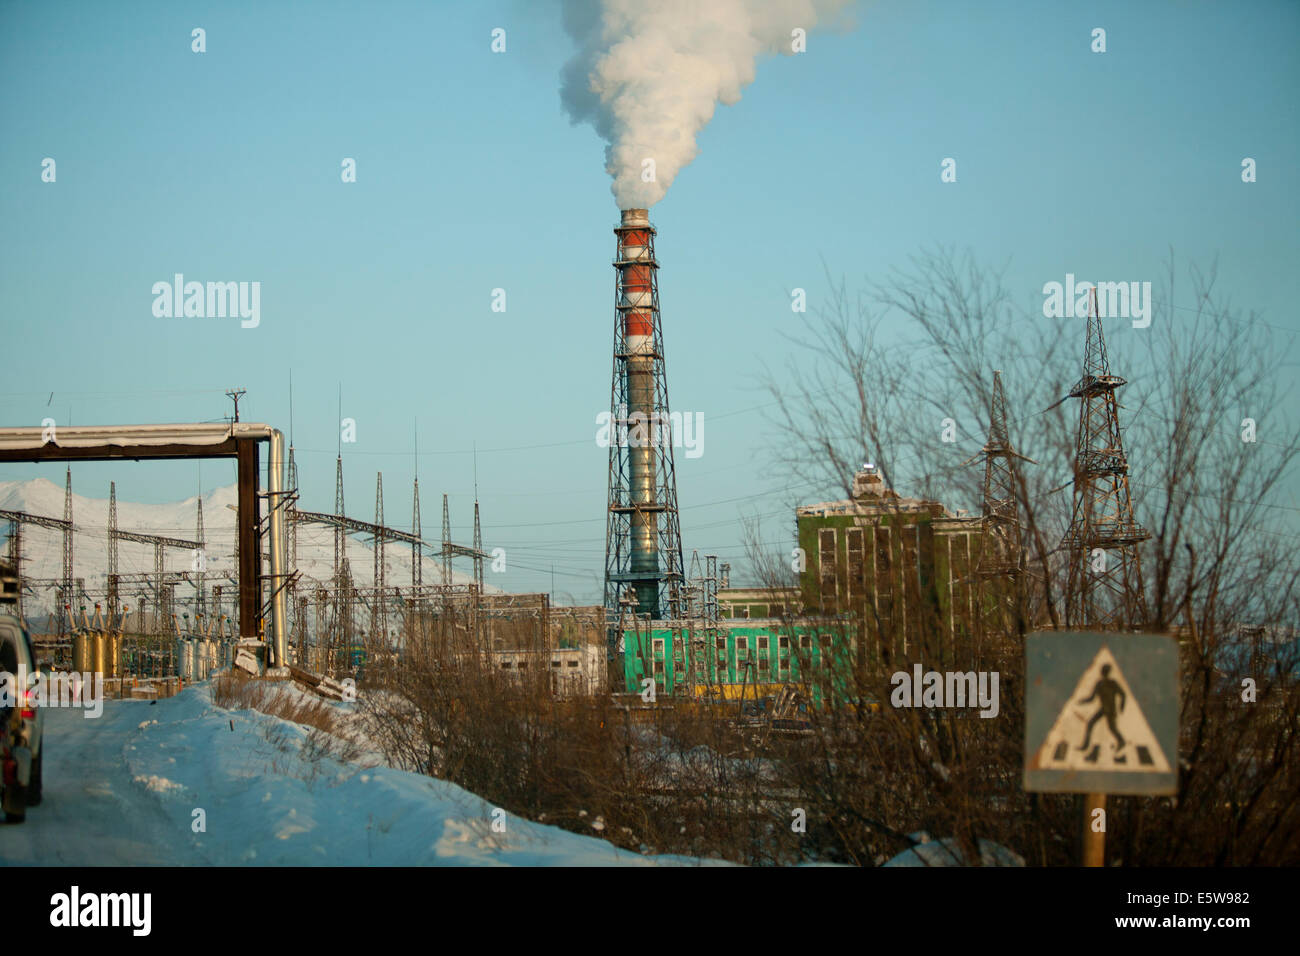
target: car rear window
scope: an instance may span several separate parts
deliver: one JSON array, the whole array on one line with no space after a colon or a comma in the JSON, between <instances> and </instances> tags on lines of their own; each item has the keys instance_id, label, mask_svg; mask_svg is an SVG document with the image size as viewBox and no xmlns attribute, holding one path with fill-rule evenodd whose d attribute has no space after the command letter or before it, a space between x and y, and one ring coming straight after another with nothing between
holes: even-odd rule
<instances>
[{"instance_id":1,"label":"car rear window","mask_svg":"<svg viewBox=\"0 0 1300 956\"><path fill-rule=\"evenodd\" d=\"M0 640L0 670L12 674L17 674L19 663L17 646L13 638L5 634Z\"/></svg>"}]
</instances>

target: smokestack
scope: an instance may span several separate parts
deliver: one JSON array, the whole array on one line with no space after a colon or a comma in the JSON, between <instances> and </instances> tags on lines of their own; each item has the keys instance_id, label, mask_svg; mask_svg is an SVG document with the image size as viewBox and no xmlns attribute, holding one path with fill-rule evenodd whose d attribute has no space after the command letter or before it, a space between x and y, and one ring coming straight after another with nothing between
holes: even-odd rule
<instances>
[{"instance_id":1,"label":"smokestack","mask_svg":"<svg viewBox=\"0 0 1300 956\"><path fill-rule=\"evenodd\" d=\"M617 616L621 589L627 585L635 589L637 613L654 618L677 615L682 566L671 436L662 348L653 229L646 208L623 209L616 233L616 306L615 361L611 417L616 427L610 449L610 478L606 573L606 606Z\"/></svg>"},{"instance_id":2,"label":"smokestack","mask_svg":"<svg viewBox=\"0 0 1300 956\"><path fill-rule=\"evenodd\" d=\"M656 544L657 516L655 509L656 472L653 454L660 424L656 415L654 388L654 321L653 270L656 266L650 254L648 209L628 209L622 211L620 232L623 264L619 266L621 295L624 312L628 415L632 437L639 439L630 452L630 486L632 502L639 508L632 516L631 571L652 576L659 568ZM638 612L658 615L658 582L642 581L637 584Z\"/></svg>"}]
</instances>

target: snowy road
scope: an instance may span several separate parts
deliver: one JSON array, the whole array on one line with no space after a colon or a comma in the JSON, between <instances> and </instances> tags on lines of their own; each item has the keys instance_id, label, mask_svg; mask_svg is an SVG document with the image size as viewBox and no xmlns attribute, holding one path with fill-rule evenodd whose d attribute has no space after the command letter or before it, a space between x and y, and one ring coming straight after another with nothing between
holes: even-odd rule
<instances>
[{"instance_id":1,"label":"snowy road","mask_svg":"<svg viewBox=\"0 0 1300 956\"><path fill-rule=\"evenodd\" d=\"M43 803L29 810L25 823L0 827L0 864L15 865L610 865L699 864L691 859L638 856L601 841L507 815L453 784L388 768L311 758L304 727L252 711L228 711L211 704L208 687L199 685L161 702L108 701L99 719L85 719L83 710L51 709L46 714Z\"/></svg>"},{"instance_id":2,"label":"snowy road","mask_svg":"<svg viewBox=\"0 0 1300 956\"><path fill-rule=\"evenodd\" d=\"M202 854L186 841L177 841L175 828L161 804L142 785L133 783L129 757L146 733L136 725L158 713L159 706L139 701L108 702L100 719L86 719L82 710L51 708L45 715L44 795L41 805L29 809L25 823L0 827L0 862L11 864L91 865L96 864L180 864L205 862Z\"/></svg>"}]
</instances>

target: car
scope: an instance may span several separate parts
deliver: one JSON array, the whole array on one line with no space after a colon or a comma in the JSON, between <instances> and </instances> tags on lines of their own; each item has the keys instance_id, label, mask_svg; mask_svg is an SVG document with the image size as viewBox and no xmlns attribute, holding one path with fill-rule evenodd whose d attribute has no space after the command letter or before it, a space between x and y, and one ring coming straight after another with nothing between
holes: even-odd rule
<instances>
[{"instance_id":1,"label":"car","mask_svg":"<svg viewBox=\"0 0 1300 956\"><path fill-rule=\"evenodd\" d=\"M38 670L29 633L22 619L13 613L17 590L17 580L11 569L0 565L0 672L7 674L8 699L0 701L0 765L3 769L1 805L8 823L19 823L25 819L27 808L41 803L44 709L39 707L26 686L20 686L18 675L34 675Z\"/></svg>"}]
</instances>

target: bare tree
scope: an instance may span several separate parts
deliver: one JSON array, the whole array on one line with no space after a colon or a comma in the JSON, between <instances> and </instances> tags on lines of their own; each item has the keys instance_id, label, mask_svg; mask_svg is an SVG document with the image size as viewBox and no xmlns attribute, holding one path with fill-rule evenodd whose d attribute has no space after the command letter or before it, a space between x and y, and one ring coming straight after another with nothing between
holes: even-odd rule
<instances>
[{"instance_id":1,"label":"bare tree","mask_svg":"<svg viewBox=\"0 0 1300 956\"><path fill-rule=\"evenodd\" d=\"M1171 253L1149 328L1108 327L1111 364L1128 379L1123 420L1136 509L1153 536L1144 546L1145 618L1153 629L1176 632L1183 650L1182 774L1176 800L1121 800L1110 825L1114 858L1131 863L1262 863L1300 860L1300 812L1284 794L1300 789L1296 645L1297 579L1293 531L1276 521L1279 492L1294 479L1300 432L1281 400L1281 365L1287 344L1254 314L1242 314L1214 292L1214 270L1192 270L1185 294ZM781 375L768 373L780 458L793 474L845 490L861 459L878 463L889 484L930 499L980 508L979 473L964 465L983 440L993 370L1003 370L1014 447L1040 464L1016 471L1028 573L1022 578L1028 612L1021 627L1060 627L1067 557L1059 545L1069 520L1076 424L1063 397L1079 373L1084 328L1016 308L999 271L982 268L971 255L940 249L854 294L828 276L829 294ZM902 656L858 652L877 666L853 671L849 706L816 711L816 757L790 761L795 784L821 799L827 818L840 821L833 843L861 863L900 846L900 835L925 824L955 835L972 861L985 837L1022 848L1033 862L1069 862L1078 828L1069 798L1029 796L1020 789L1022 659L1002 659L1003 710L997 721L955 721L885 706L889 668L953 658L955 628L924 619L919 637ZM862 608L845 641L887 641L893 622L877 620ZM750 560L773 584L790 582L779 563L755 553ZM813 608L787 627L819 627ZM979 665L979 653L960 658L960 667ZM1019 646L1019 626L1003 637Z\"/></svg>"}]
</instances>

